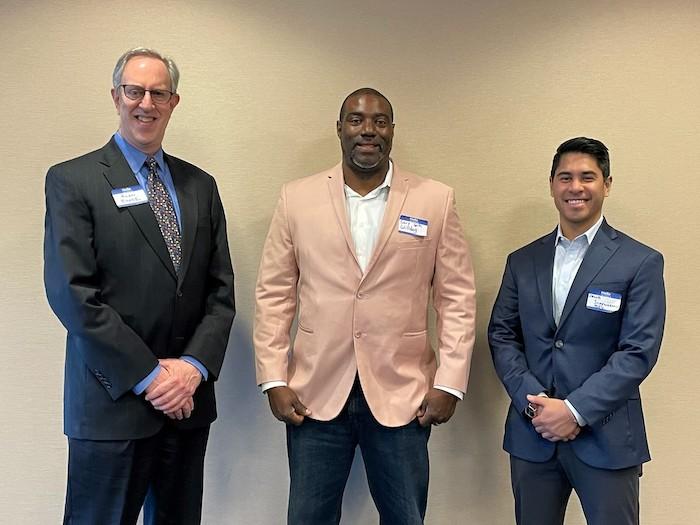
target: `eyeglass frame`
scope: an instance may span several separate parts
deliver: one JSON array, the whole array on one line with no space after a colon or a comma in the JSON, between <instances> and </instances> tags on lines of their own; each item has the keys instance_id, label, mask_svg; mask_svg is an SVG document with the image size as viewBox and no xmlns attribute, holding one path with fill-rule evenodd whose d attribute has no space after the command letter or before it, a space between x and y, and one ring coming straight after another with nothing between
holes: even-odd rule
<instances>
[{"instance_id":1,"label":"eyeglass frame","mask_svg":"<svg viewBox=\"0 0 700 525\"><path fill-rule=\"evenodd\" d=\"M130 100L135 101L141 101L145 96L147 92L150 94L151 100L155 103L160 104L164 104L170 101L172 97L177 92L173 92L166 89L147 89L137 85L133 84L120 84L119 87L122 88L125 97ZM128 94L127 96L126 87L137 88L143 91L143 93L140 97L136 98L131 98ZM159 93L168 94L168 98L164 100L157 100L154 96L154 92Z\"/></svg>"}]
</instances>

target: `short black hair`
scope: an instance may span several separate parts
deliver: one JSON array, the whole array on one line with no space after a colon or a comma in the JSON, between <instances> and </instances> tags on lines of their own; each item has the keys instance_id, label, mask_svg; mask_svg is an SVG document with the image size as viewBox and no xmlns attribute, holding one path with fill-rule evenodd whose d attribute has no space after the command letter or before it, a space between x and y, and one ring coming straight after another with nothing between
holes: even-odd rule
<instances>
[{"instance_id":1,"label":"short black hair","mask_svg":"<svg viewBox=\"0 0 700 525\"><path fill-rule=\"evenodd\" d=\"M604 178L607 179L610 175L610 162L608 149L600 140L584 137L576 137L563 142L557 149L553 158L550 179L553 178L562 156L567 153L582 153L590 155L595 158Z\"/></svg>"},{"instance_id":2,"label":"short black hair","mask_svg":"<svg viewBox=\"0 0 700 525\"><path fill-rule=\"evenodd\" d=\"M355 96L369 94L376 96L386 101L389 106L390 112L390 118L393 123L394 116L393 109L392 105L385 95L373 88L368 87L364 87L356 90L351 93L344 99L340 109L339 117L339 121L343 122L344 110L346 104L349 99Z\"/></svg>"}]
</instances>

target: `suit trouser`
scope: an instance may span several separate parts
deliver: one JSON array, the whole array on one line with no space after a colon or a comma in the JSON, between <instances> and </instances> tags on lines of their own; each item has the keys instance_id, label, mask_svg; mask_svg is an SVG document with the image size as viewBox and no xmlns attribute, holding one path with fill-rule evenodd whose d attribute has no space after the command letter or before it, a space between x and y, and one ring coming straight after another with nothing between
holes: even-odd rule
<instances>
[{"instance_id":1,"label":"suit trouser","mask_svg":"<svg viewBox=\"0 0 700 525\"><path fill-rule=\"evenodd\" d=\"M144 439L105 441L84 440L69 438L68 478L64 520L64 525L130 525L136 523L142 506L144 507L144 525L156 525L174 524L191 525L200 523L203 485L203 465L210 426L184 431L167 424L155 435Z\"/></svg>"},{"instance_id":2,"label":"suit trouser","mask_svg":"<svg viewBox=\"0 0 700 525\"><path fill-rule=\"evenodd\" d=\"M511 455L511 479L515 502L516 522L520 525L562 525L569 497L573 488L579 497L588 525L639 525L639 478L641 474L641 466L615 470L595 468L581 461L572 450L570 443L561 442L557 444L555 455L550 460L541 463L527 461Z\"/></svg>"},{"instance_id":3,"label":"suit trouser","mask_svg":"<svg viewBox=\"0 0 700 525\"><path fill-rule=\"evenodd\" d=\"M431 429L421 427L415 419L409 424L396 428L381 426L371 414L357 379L346 404L338 416L330 421L319 421L308 418L298 427L287 425L287 443L291 483L289 496L288 523L292 525L335 525L340 523L343 493L350 472L356 448L360 447L371 495L379 512L381 525L421 525L426 513L429 469L427 445Z\"/></svg>"}]
</instances>

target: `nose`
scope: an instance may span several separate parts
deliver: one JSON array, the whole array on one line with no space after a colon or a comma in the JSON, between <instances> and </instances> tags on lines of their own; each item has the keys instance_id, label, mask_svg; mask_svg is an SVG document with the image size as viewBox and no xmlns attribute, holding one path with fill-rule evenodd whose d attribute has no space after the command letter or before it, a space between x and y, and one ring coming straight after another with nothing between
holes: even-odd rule
<instances>
[{"instance_id":1,"label":"nose","mask_svg":"<svg viewBox=\"0 0 700 525\"><path fill-rule=\"evenodd\" d=\"M373 120L371 119L365 119L363 122L361 130L361 134L364 135L369 135L373 136L376 135L376 131Z\"/></svg>"},{"instance_id":2,"label":"nose","mask_svg":"<svg viewBox=\"0 0 700 525\"><path fill-rule=\"evenodd\" d=\"M151 95L150 91L145 91L144 95L140 102L139 101L139 106L145 109L154 107L155 105L151 97Z\"/></svg>"},{"instance_id":3,"label":"nose","mask_svg":"<svg viewBox=\"0 0 700 525\"><path fill-rule=\"evenodd\" d=\"M570 188L571 192L578 192L582 190L583 189L583 185L581 180L577 177L572 177Z\"/></svg>"}]
</instances>

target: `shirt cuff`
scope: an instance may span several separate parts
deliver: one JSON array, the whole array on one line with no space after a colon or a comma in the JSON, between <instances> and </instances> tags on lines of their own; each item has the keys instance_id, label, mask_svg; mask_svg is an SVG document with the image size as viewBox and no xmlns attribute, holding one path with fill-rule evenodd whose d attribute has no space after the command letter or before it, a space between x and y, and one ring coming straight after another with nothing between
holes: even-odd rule
<instances>
[{"instance_id":1,"label":"shirt cuff","mask_svg":"<svg viewBox=\"0 0 700 525\"><path fill-rule=\"evenodd\" d=\"M140 395L146 390L161 371L161 366L159 363L149 374L132 388L132 390L136 395Z\"/></svg>"},{"instance_id":2,"label":"shirt cuff","mask_svg":"<svg viewBox=\"0 0 700 525\"><path fill-rule=\"evenodd\" d=\"M463 400L464 396L464 393L456 389L440 385L434 385L433 387L448 393L451 394L456 397L460 400Z\"/></svg>"},{"instance_id":3,"label":"shirt cuff","mask_svg":"<svg viewBox=\"0 0 700 525\"><path fill-rule=\"evenodd\" d=\"M189 363L192 365L201 373L203 381L206 381L208 378L208 371L204 365L197 359L189 355L185 355L180 357L180 359Z\"/></svg>"},{"instance_id":4,"label":"shirt cuff","mask_svg":"<svg viewBox=\"0 0 700 525\"><path fill-rule=\"evenodd\" d=\"M574 407L568 400L569 399L565 399L564 401L567 406L576 420L577 424L582 427L586 426L586 422L583 418Z\"/></svg>"},{"instance_id":5,"label":"shirt cuff","mask_svg":"<svg viewBox=\"0 0 700 525\"><path fill-rule=\"evenodd\" d=\"M265 382L261 383L260 388L261 388L261 392L264 393L268 390L275 387L283 386L287 386L287 383L285 381L281 381L277 380L278 381L273 381Z\"/></svg>"}]
</instances>

